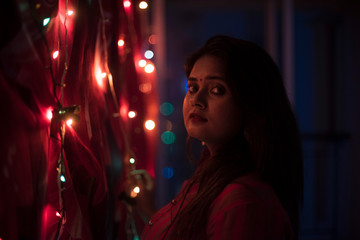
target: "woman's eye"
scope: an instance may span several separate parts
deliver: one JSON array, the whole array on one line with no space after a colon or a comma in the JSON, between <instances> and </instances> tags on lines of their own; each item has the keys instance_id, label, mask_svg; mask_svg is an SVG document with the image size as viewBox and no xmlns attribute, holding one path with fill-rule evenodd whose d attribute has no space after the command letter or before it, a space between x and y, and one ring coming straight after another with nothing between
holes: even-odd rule
<instances>
[{"instance_id":1,"label":"woman's eye","mask_svg":"<svg viewBox=\"0 0 360 240\"><path fill-rule=\"evenodd\" d=\"M225 89L223 87L215 86L217 87L213 87L211 90L211 93L217 95L223 95L225 93Z\"/></svg>"},{"instance_id":2,"label":"woman's eye","mask_svg":"<svg viewBox=\"0 0 360 240\"><path fill-rule=\"evenodd\" d=\"M197 87L194 85L189 85L188 88L188 92L191 93L195 93L197 91Z\"/></svg>"}]
</instances>

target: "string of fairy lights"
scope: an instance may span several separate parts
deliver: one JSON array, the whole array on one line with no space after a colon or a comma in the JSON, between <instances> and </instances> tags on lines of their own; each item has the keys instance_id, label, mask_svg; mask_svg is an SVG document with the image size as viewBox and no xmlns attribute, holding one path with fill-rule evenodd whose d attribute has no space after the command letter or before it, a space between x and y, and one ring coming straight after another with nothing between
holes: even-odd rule
<instances>
[{"instance_id":1,"label":"string of fairy lights","mask_svg":"<svg viewBox=\"0 0 360 240\"><path fill-rule=\"evenodd\" d=\"M64 65L61 72L60 82L55 77L51 62L49 68L54 86L53 93L57 101L56 106L50 106L47 110L46 117L52 124L54 123L58 125L60 140L60 151L57 166L57 175L59 191L59 210L55 212L59 220L56 235L56 239L61 237L62 229L66 221L65 201L64 194L69 173L66 173L64 145L66 128L71 128L74 121L79 121L80 106L76 105L68 106L64 107L64 88L66 87L67 73L69 67L68 24L73 22L76 15L75 9L73 9L71 4L69 8L69 0L65 0L64 9L59 6L58 12L55 17L47 17L42 20L42 26L46 27L52 22L58 21L58 40L56 49L50 49L48 45L49 59L59 64L63 61ZM98 0L101 17L101 33L102 53L99 59L95 57L94 72L94 78L98 86L101 90L105 90L105 84L108 84L116 110L113 116L118 118L122 136L125 143L124 166L128 173L136 168L136 157L131 148L127 133L123 125L123 121L120 117L124 115L130 120L138 117L138 111L135 109L129 109L129 106L122 106L116 93L114 87L113 78L108 65L108 43L106 31L106 25L109 20L105 17L102 0ZM140 77L144 74L150 75L155 73L155 66L152 60L155 56L153 51L149 48L144 50L141 56L134 55L134 64L139 72ZM172 131L171 121L167 121L166 131L161 134L161 139L163 143L169 145L175 143L175 135ZM123 34L118 37L117 46L120 54L126 54L130 45L126 41L136 41L130 38L126 38ZM125 224L129 225L130 231L128 235L128 239L138 239L133 219L131 218L132 214L131 204L127 205L129 221ZM153 84L148 81L141 81L137 89L144 94L149 94L153 89ZM160 113L165 116L171 115L174 111L173 104L166 102L160 105ZM153 131L156 127L155 119L149 118L143 120L144 128L148 131ZM126 14L131 14L133 6L133 2L129 0L123 0L123 6ZM134 199L141 190L138 186L133 186L127 194ZM165 178L171 178L175 171L170 167L165 167L162 172ZM149 8L147 1L140 1L137 5L138 11L144 11ZM149 46L157 44L156 38L156 34L151 34L147 40ZM60 98L57 96L60 89Z\"/></svg>"}]
</instances>

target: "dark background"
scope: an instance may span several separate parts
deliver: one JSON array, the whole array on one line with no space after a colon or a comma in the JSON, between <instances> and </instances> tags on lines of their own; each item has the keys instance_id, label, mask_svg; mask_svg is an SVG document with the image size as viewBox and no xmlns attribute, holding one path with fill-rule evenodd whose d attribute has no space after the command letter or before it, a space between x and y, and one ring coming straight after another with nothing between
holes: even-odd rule
<instances>
[{"instance_id":1,"label":"dark background","mask_svg":"<svg viewBox=\"0 0 360 240\"><path fill-rule=\"evenodd\" d=\"M294 0L293 5L293 51L294 93L293 104L301 132L304 160L304 201L301 216L301 239L327 240L334 239L353 240L360 239L360 177L358 173L360 169L360 33L360 1L331 1L300 1ZM186 135L182 121L182 100L185 93L185 75L183 71L183 64L187 55L200 46L211 36L217 34L224 34L252 41L266 48L266 15L267 1L238 1L234 0L214 1L169 0L165 2L166 36L166 73L162 81L164 85L160 97L161 101L171 102L175 109L173 114L162 118L164 130L171 122L172 130L176 136L175 143L170 145L160 143L160 153L158 157L158 197L160 206L171 200L191 172L191 167L185 154L185 141ZM276 50L273 55L279 67L283 71L283 52L282 23L284 15L282 1L273 1L276 8L275 30ZM174 175L170 179L167 172L159 173L166 166L174 169Z\"/></svg>"}]
</instances>

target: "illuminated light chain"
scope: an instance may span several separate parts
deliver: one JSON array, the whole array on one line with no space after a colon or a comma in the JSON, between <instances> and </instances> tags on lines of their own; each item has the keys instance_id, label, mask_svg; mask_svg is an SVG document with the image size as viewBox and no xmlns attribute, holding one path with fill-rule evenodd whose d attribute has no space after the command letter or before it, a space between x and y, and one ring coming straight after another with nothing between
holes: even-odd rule
<instances>
[{"instance_id":1,"label":"illuminated light chain","mask_svg":"<svg viewBox=\"0 0 360 240\"><path fill-rule=\"evenodd\" d=\"M70 126L69 121L80 120L78 114L80 110L80 107L75 105L67 107L63 107L63 92L65 85L66 87L65 80L66 74L68 70L68 46L67 42L68 38L67 33L67 16L72 16L74 13L73 9L68 11L68 0L65 0L65 16L63 24L65 36L61 36L58 33L58 43L64 37L64 49L61 51L64 52L64 66L61 77L60 84L55 78L51 62L59 57L60 43L59 48L52 52L51 51L48 43L46 37L43 38L46 45L50 66L48 67L53 84L53 94L56 99L56 107L49 107L46 111L46 117L51 123L55 123L59 125L60 147L59 157L57 163L57 180L59 192L59 206L60 210L56 212L56 216L60 218L57 227L54 239L60 239L62 225L66 223L66 215L64 199L65 184L67 184L68 179L68 175L66 174L64 150L64 144L66 124ZM50 17L42 19L42 25L45 27L50 23L51 19ZM60 100L58 97L57 87L60 87ZM59 31L60 33L60 18L55 18L58 19ZM36 4L36 9L40 8L40 4ZM61 9L58 9L58 16L60 13Z\"/></svg>"},{"instance_id":2,"label":"illuminated light chain","mask_svg":"<svg viewBox=\"0 0 360 240\"><path fill-rule=\"evenodd\" d=\"M78 105L74 105L70 106L58 109L54 109L52 113L52 120L59 122L66 121L73 119L77 121L81 118L79 117L78 113L80 112L80 106Z\"/></svg>"},{"instance_id":3,"label":"illuminated light chain","mask_svg":"<svg viewBox=\"0 0 360 240\"><path fill-rule=\"evenodd\" d=\"M78 114L80 111L80 106L76 105L63 108L54 109L52 113L52 117L51 121L54 121L58 123L60 128L61 145L60 150L60 155L58 161L58 165L57 169L58 173L58 183L60 194L60 209L61 214L57 229L56 235L55 239L58 239L61 230L61 226L66 223L66 216L64 200L64 196L63 192L65 188L64 184L66 183L66 170L64 160L64 150L65 128L65 123L69 126L69 121L76 120L80 120Z\"/></svg>"}]
</instances>

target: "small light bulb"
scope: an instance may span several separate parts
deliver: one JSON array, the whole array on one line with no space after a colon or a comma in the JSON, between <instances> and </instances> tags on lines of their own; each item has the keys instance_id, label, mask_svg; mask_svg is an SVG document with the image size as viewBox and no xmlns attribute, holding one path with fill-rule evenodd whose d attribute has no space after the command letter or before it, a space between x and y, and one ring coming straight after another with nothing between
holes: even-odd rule
<instances>
[{"instance_id":1,"label":"small light bulb","mask_svg":"<svg viewBox=\"0 0 360 240\"><path fill-rule=\"evenodd\" d=\"M125 45L125 41L123 39L119 39L118 41L118 45L119 47L123 47Z\"/></svg>"},{"instance_id":2,"label":"small light bulb","mask_svg":"<svg viewBox=\"0 0 360 240\"><path fill-rule=\"evenodd\" d=\"M123 4L125 8L129 8L131 6L131 2L129 0L125 0Z\"/></svg>"},{"instance_id":3,"label":"small light bulb","mask_svg":"<svg viewBox=\"0 0 360 240\"><path fill-rule=\"evenodd\" d=\"M53 116L52 109L52 108L48 108L48 109L46 113L46 117L50 122Z\"/></svg>"},{"instance_id":4,"label":"small light bulb","mask_svg":"<svg viewBox=\"0 0 360 240\"><path fill-rule=\"evenodd\" d=\"M73 120L71 118L67 120L66 123L70 128L73 122Z\"/></svg>"},{"instance_id":5,"label":"small light bulb","mask_svg":"<svg viewBox=\"0 0 360 240\"><path fill-rule=\"evenodd\" d=\"M51 18L47 18L43 19L43 26L45 26L49 23Z\"/></svg>"},{"instance_id":6,"label":"small light bulb","mask_svg":"<svg viewBox=\"0 0 360 240\"><path fill-rule=\"evenodd\" d=\"M102 88L103 88L104 85L103 80L107 75L104 71L103 73L100 67L97 67L95 73L95 77L99 87Z\"/></svg>"},{"instance_id":7,"label":"small light bulb","mask_svg":"<svg viewBox=\"0 0 360 240\"><path fill-rule=\"evenodd\" d=\"M129 119L130 118L134 118L136 116L136 112L134 111L129 111L128 114Z\"/></svg>"},{"instance_id":8,"label":"small light bulb","mask_svg":"<svg viewBox=\"0 0 360 240\"><path fill-rule=\"evenodd\" d=\"M134 158L130 158L129 161L132 165L133 164L135 163L135 159Z\"/></svg>"},{"instance_id":9,"label":"small light bulb","mask_svg":"<svg viewBox=\"0 0 360 240\"><path fill-rule=\"evenodd\" d=\"M100 76L102 77L100 78L104 78L108 75L104 72L102 72Z\"/></svg>"},{"instance_id":10,"label":"small light bulb","mask_svg":"<svg viewBox=\"0 0 360 240\"><path fill-rule=\"evenodd\" d=\"M134 187L133 191L138 194L140 192L140 188L137 186L135 187Z\"/></svg>"},{"instance_id":11,"label":"small light bulb","mask_svg":"<svg viewBox=\"0 0 360 240\"><path fill-rule=\"evenodd\" d=\"M150 63L146 65L144 69L145 72L148 73L152 73L155 69L154 65Z\"/></svg>"},{"instance_id":12,"label":"small light bulb","mask_svg":"<svg viewBox=\"0 0 360 240\"><path fill-rule=\"evenodd\" d=\"M61 175L60 178L61 182L65 182L66 180L64 175Z\"/></svg>"},{"instance_id":13,"label":"small light bulb","mask_svg":"<svg viewBox=\"0 0 360 240\"><path fill-rule=\"evenodd\" d=\"M145 123L145 127L146 129L151 131L152 130L155 128L155 122L152 120L147 120Z\"/></svg>"},{"instance_id":14,"label":"small light bulb","mask_svg":"<svg viewBox=\"0 0 360 240\"><path fill-rule=\"evenodd\" d=\"M55 52L54 50L52 57L53 55L53 59L55 59L59 56L59 52L57 49Z\"/></svg>"},{"instance_id":15,"label":"small light bulb","mask_svg":"<svg viewBox=\"0 0 360 240\"><path fill-rule=\"evenodd\" d=\"M69 16L73 15L74 11L72 10L68 10L67 13L68 17Z\"/></svg>"},{"instance_id":16,"label":"small light bulb","mask_svg":"<svg viewBox=\"0 0 360 240\"><path fill-rule=\"evenodd\" d=\"M145 61L147 60L142 59L141 60L140 59L138 63L139 67L145 67L147 62Z\"/></svg>"},{"instance_id":17,"label":"small light bulb","mask_svg":"<svg viewBox=\"0 0 360 240\"><path fill-rule=\"evenodd\" d=\"M148 5L146 1L141 1L139 4L139 8L141 9L145 9L149 6Z\"/></svg>"},{"instance_id":18,"label":"small light bulb","mask_svg":"<svg viewBox=\"0 0 360 240\"><path fill-rule=\"evenodd\" d=\"M144 54L145 58L150 59L154 57L154 55L153 51L149 50L147 50Z\"/></svg>"},{"instance_id":19,"label":"small light bulb","mask_svg":"<svg viewBox=\"0 0 360 240\"><path fill-rule=\"evenodd\" d=\"M56 216L59 217L61 217L61 214L58 212L56 212Z\"/></svg>"}]
</instances>

